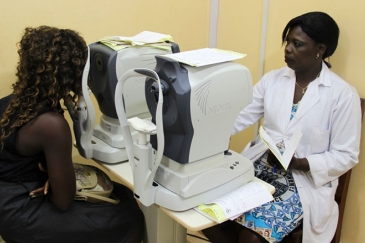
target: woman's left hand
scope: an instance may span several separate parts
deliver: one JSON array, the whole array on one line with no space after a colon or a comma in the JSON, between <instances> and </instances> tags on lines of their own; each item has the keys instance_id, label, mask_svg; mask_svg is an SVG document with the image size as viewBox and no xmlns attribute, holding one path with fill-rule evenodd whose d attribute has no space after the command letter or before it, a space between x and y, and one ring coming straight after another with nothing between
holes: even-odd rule
<instances>
[{"instance_id":1,"label":"woman's left hand","mask_svg":"<svg viewBox=\"0 0 365 243\"><path fill-rule=\"evenodd\" d=\"M305 158L297 158L293 156L290 163L288 167L288 169L293 169L308 172L310 170L308 160Z\"/></svg>"}]
</instances>

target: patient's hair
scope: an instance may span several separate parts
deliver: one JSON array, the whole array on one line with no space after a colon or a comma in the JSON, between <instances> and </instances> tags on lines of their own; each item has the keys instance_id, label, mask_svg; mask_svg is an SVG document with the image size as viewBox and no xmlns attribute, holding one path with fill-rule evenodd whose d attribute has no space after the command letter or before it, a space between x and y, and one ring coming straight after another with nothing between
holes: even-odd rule
<instances>
[{"instance_id":1,"label":"patient's hair","mask_svg":"<svg viewBox=\"0 0 365 243\"><path fill-rule=\"evenodd\" d=\"M78 95L81 90L81 80L87 56L87 46L83 38L75 31L68 29L60 29L53 27L45 26L41 26L36 28L27 27L18 47L19 60L16 73L17 81L12 85L13 91L13 96L0 121L2 132L0 139L1 147L3 147L3 142L11 133L37 116L38 113L46 108L60 113L64 111L60 108L60 99L64 99L65 103L70 102L69 99L65 99L70 92L73 93L73 101L77 100ZM11 119L13 122L9 126Z\"/></svg>"},{"instance_id":2,"label":"patient's hair","mask_svg":"<svg viewBox=\"0 0 365 243\"><path fill-rule=\"evenodd\" d=\"M282 33L282 42L285 43L289 30L297 26L300 26L303 32L304 32L312 39L317 43L321 43L326 44L327 48L322 57L322 59L329 58L335 51L337 47L338 43L339 35L340 31L338 26L334 19L326 13L322 12L309 12L294 18L290 20L284 29ZM328 62L324 61L328 67L332 67Z\"/></svg>"}]
</instances>

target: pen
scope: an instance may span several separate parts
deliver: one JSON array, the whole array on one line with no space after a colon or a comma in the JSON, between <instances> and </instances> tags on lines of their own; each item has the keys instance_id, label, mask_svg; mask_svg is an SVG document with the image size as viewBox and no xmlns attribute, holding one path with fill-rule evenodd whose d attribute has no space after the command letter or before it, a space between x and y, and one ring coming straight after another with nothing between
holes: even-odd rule
<instances>
[{"instance_id":1,"label":"pen","mask_svg":"<svg viewBox=\"0 0 365 243\"><path fill-rule=\"evenodd\" d=\"M276 164L273 168L273 172L276 173L277 172L277 168Z\"/></svg>"}]
</instances>

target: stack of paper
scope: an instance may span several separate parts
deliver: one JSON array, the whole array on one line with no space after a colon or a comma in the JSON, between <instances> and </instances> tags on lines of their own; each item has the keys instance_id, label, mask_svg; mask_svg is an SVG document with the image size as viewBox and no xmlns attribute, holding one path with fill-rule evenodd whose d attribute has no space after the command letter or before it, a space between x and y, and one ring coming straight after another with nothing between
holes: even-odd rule
<instances>
[{"instance_id":1,"label":"stack of paper","mask_svg":"<svg viewBox=\"0 0 365 243\"><path fill-rule=\"evenodd\" d=\"M274 199L271 194L260 182L250 182L226 195L219 198L208 203L202 204L194 208L198 212L215 221L220 223L229 219L235 219L243 213L247 211L270 201Z\"/></svg>"},{"instance_id":2,"label":"stack of paper","mask_svg":"<svg viewBox=\"0 0 365 243\"><path fill-rule=\"evenodd\" d=\"M98 40L100 42L116 51L135 46L147 46L164 50L168 51L171 50L171 43L167 42L173 42L172 36L148 31L144 31L132 37L116 36L107 36Z\"/></svg>"},{"instance_id":3,"label":"stack of paper","mask_svg":"<svg viewBox=\"0 0 365 243\"><path fill-rule=\"evenodd\" d=\"M182 52L164 55L164 56L185 64L192 66L197 67L214 64L223 62L230 61L242 58L246 56L246 54L239 53L231 51L218 49L214 48L204 48L202 49Z\"/></svg>"}]
</instances>

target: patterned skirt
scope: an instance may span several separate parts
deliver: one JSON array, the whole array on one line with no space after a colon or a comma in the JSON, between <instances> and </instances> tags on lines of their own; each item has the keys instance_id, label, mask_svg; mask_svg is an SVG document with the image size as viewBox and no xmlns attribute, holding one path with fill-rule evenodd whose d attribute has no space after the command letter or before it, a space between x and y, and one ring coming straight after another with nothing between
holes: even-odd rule
<instances>
[{"instance_id":1,"label":"patterned skirt","mask_svg":"<svg viewBox=\"0 0 365 243\"><path fill-rule=\"evenodd\" d=\"M246 212L239 217L235 219L236 222L258 233L266 239L269 243L279 242L289 233L302 223L303 211L300 199L293 177L290 171L277 169L275 173L272 166L267 163L267 152L254 162L255 172L255 176L268 183L274 186L276 190L273 196L274 200Z\"/></svg>"}]
</instances>

